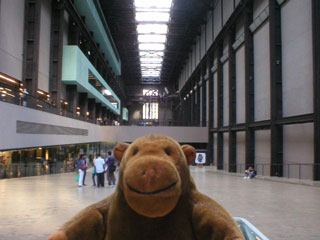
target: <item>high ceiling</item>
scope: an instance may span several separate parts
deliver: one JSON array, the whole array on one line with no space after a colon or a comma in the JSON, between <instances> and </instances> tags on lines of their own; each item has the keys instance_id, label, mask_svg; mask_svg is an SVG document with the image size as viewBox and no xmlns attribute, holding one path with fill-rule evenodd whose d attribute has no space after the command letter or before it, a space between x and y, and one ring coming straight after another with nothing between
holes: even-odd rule
<instances>
[{"instance_id":1,"label":"high ceiling","mask_svg":"<svg viewBox=\"0 0 320 240\"><path fill-rule=\"evenodd\" d=\"M160 80L142 78L139 51L137 28L137 24L135 16L135 10L134 0L99 0L107 22L116 45L122 62L122 77L126 86L130 85L149 84L174 85L178 78L183 66L186 61L195 41L196 34L200 34L199 26L204 23L206 14L205 14L210 8L210 0L173 0L173 5L171 8L171 18L169 24L166 44L161 71Z\"/></svg>"}]
</instances>

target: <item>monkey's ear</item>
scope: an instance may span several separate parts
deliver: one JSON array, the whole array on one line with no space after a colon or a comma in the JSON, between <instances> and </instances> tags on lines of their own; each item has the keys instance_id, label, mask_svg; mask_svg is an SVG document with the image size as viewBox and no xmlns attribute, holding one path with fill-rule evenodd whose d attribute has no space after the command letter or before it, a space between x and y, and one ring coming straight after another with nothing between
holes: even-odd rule
<instances>
[{"instance_id":1,"label":"monkey's ear","mask_svg":"<svg viewBox=\"0 0 320 240\"><path fill-rule=\"evenodd\" d=\"M188 165L192 165L194 162L196 156L196 152L195 148L190 145L182 145L181 147L186 157L186 159L188 163Z\"/></svg>"},{"instance_id":2,"label":"monkey's ear","mask_svg":"<svg viewBox=\"0 0 320 240\"><path fill-rule=\"evenodd\" d=\"M117 144L114 148L114 155L117 160L121 161L125 152L129 145L130 144L124 143L121 143Z\"/></svg>"}]
</instances>

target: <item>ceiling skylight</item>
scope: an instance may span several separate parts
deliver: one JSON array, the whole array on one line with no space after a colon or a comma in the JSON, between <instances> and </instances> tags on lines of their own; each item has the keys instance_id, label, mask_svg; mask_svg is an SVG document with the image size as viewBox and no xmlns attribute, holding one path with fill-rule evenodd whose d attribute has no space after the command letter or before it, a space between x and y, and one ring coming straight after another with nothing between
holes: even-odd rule
<instances>
[{"instance_id":1,"label":"ceiling skylight","mask_svg":"<svg viewBox=\"0 0 320 240\"><path fill-rule=\"evenodd\" d=\"M138 24L137 26L137 30L138 34L144 34L142 33L153 34L166 34L168 29L168 25L166 24Z\"/></svg>"},{"instance_id":2,"label":"ceiling skylight","mask_svg":"<svg viewBox=\"0 0 320 240\"><path fill-rule=\"evenodd\" d=\"M138 8L163 8L170 9L172 4L172 0L160 0L162 1L156 0L135 0L135 7Z\"/></svg>"},{"instance_id":3,"label":"ceiling skylight","mask_svg":"<svg viewBox=\"0 0 320 240\"><path fill-rule=\"evenodd\" d=\"M142 78L155 77L160 77L164 53L168 30L168 24L170 20L170 11L172 4L173 0L134 0L136 11L136 18L138 38Z\"/></svg>"},{"instance_id":4,"label":"ceiling skylight","mask_svg":"<svg viewBox=\"0 0 320 240\"><path fill-rule=\"evenodd\" d=\"M142 43L165 43L166 39L166 35L138 35L138 41Z\"/></svg>"},{"instance_id":5,"label":"ceiling skylight","mask_svg":"<svg viewBox=\"0 0 320 240\"><path fill-rule=\"evenodd\" d=\"M169 12L136 12L136 21L147 22L153 21L158 22L168 22L169 20L169 16L170 16Z\"/></svg>"},{"instance_id":6,"label":"ceiling skylight","mask_svg":"<svg viewBox=\"0 0 320 240\"><path fill-rule=\"evenodd\" d=\"M164 44L152 43L140 43L139 45L139 49L142 50L148 50L152 51L159 50L163 50L165 49L165 45Z\"/></svg>"}]
</instances>

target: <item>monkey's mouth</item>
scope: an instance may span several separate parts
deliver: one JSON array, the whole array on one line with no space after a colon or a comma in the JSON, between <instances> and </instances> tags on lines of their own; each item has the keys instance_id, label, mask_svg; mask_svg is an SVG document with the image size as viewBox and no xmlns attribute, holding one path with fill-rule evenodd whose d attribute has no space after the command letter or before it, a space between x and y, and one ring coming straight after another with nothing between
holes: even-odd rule
<instances>
[{"instance_id":1,"label":"monkey's mouth","mask_svg":"<svg viewBox=\"0 0 320 240\"><path fill-rule=\"evenodd\" d=\"M130 190L139 194L146 195L152 195L160 193L168 190L174 187L177 183L178 182L175 182L166 187L152 192L142 192L138 190L137 190L132 187L127 183L127 186Z\"/></svg>"}]
</instances>

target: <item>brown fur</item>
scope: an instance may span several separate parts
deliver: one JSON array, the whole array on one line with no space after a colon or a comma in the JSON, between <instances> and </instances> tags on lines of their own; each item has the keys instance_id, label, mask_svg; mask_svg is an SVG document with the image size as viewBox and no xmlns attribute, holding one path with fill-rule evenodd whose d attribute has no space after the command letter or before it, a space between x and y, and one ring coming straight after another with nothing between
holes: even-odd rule
<instances>
[{"instance_id":1,"label":"brown fur","mask_svg":"<svg viewBox=\"0 0 320 240\"><path fill-rule=\"evenodd\" d=\"M244 240L243 235L230 215L216 202L197 191L188 168L188 164L192 164L195 158L195 150L192 146L186 145L181 146L174 140L168 137L160 135L149 135L136 140L132 145L122 144L116 146L114 152L115 158L121 159L121 164L118 184L115 193L104 200L86 208L64 225L58 232L51 236L48 240L88 240L92 239L107 240L129 240L133 239L146 240L152 239L161 240L197 240Z\"/></svg>"}]
</instances>

